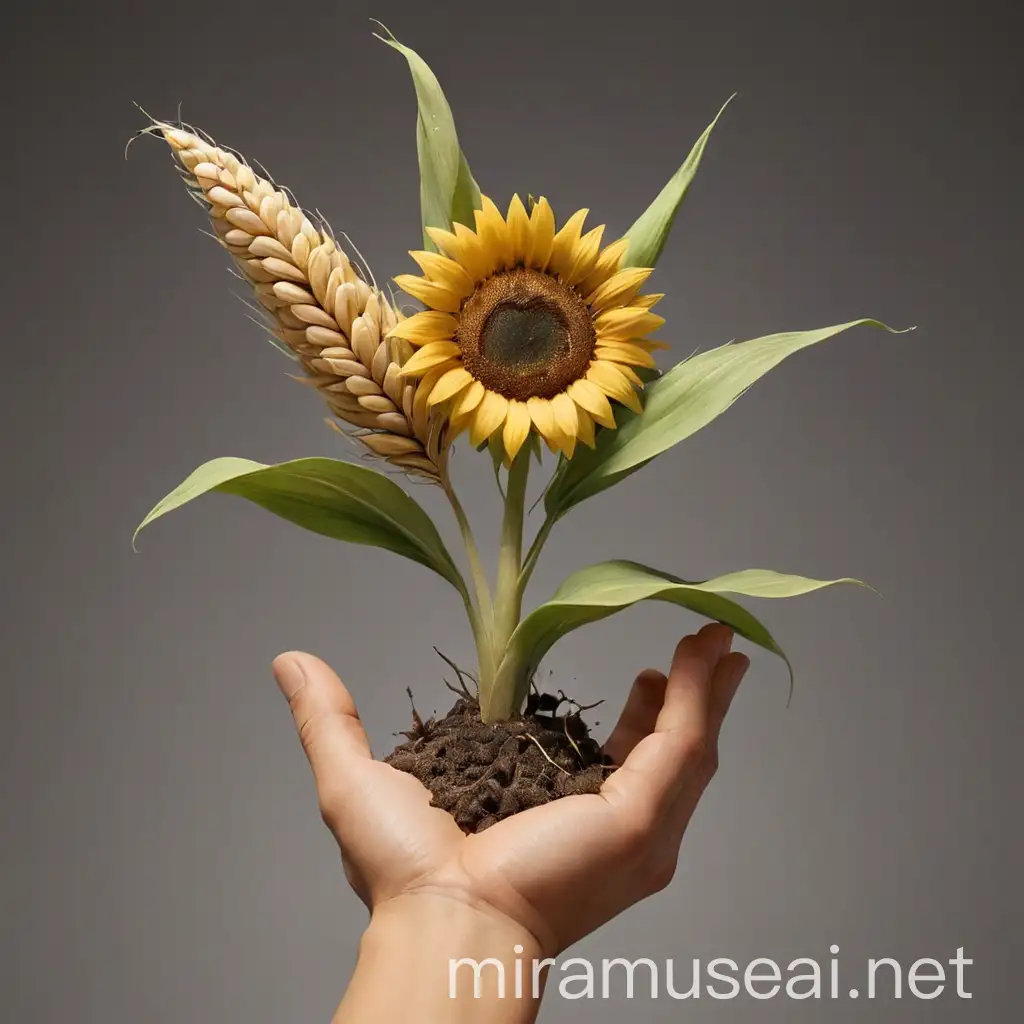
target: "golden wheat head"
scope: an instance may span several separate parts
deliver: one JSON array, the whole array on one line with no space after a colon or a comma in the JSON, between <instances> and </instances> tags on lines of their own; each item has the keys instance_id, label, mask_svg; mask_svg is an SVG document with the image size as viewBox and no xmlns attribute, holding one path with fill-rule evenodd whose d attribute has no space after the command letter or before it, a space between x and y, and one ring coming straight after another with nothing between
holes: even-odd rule
<instances>
[{"instance_id":1,"label":"golden wheat head","mask_svg":"<svg viewBox=\"0 0 1024 1024\"><path fill-rule=\"evenodd\" d=\"M357 429L349 433L371 452L403 470L441 482L446 475L447 425L443 416L427 407L428 389L401 377L398 370L413 352L407 341L386 336L402 316L341 249L325 221L314 221L298 207L289 193L255 171L237 153L217 146L186 125L157 122L148 130L160 133L172 150L192 195L206 208L216 239L227 249L264 310L272 334L299 358L307 374L302 380L318 389L337 418Z\"/></svg>"}]
</instances>

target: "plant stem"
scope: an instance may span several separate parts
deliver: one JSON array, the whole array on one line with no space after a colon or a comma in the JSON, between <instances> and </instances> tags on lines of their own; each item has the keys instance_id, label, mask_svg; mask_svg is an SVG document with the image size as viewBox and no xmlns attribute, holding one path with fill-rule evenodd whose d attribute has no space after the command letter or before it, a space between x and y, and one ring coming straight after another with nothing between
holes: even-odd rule
<instances>
[{"instance_id":1,"label":"plant stem","mask_svg":"<svg viewBox=\"0 0 1024 1024\"><path fill-rule=\"evenodd\" d=\"M451 506L460 530L470 567L475 596L467 601L467 607L478 655L479 681L481 692L491 684L496 668L494 661L492 640L493 626L493 609L490 590L471 526L459 499L450 481L444 480L443 488Z\"/></svg>"},{"instance_id":2,"label":"plant stem","mask_svg":"<svg viewBox=\"0 0 1024 1024\"><path fill-rule=\"evenodd\" d=\"M496 651L502 649L519 622L521 611L521 604L518 582L522 567L522 543L526 493L530 462L529 451L522 451L509 468L500 546L495 606L495 639Z\"/></svg>"},{"instance_id":3,"label":"plant stem","mask_svg":"<svg viewBox=\"0 0 1024 1024\"><path fill-rule=\"evenodd\" d=\"M556 521L554 517L549 515L545 519L537 533L530 547L520 573L518 582L519 596L521 600L535 567L541 551Z\"/></svg>"},{"instance_id":4,"label":"plant stem","mask_svg":"<svg viewBox=\"0 0 1024 1024\"><path fill-rule=\"evenodd\" d=\"M509 467L500 544L498 572L494 605L494 621L491 642L495 671L500 666L508 642L519 622L521 614L522 594L519 584L522 567L522 545L527 485L531 458L530 450L524 448ZM503 686L502 693L492 686L485 688L481 684L481 705L485 721L493 721L510 717L516 710L514 693Z\"/></svg>"}]
</instances>

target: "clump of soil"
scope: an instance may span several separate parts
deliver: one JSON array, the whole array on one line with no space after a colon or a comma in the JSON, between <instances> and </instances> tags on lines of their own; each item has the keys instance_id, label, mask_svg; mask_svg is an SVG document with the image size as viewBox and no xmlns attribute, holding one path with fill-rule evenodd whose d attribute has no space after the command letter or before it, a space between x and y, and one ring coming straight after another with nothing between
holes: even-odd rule
<instances>
[{"instance_id":1,"label":"clump of soil","mask_svg":"<svg viewBox=\"0 0 1024 1024\"><path fill-rule=\"evenodd\" d=\"M523 713L507 721L483 724L477 699L466 692L443 718L423 721L413 708L413 728L401 734L407 737L384 761L416 777L432 794L432 804L450 812L465 833L480 832L510 815L564 796L597 792L612 767L582 720L581 707L562 695L532 694Z\"/></svg>"}]
</instances>

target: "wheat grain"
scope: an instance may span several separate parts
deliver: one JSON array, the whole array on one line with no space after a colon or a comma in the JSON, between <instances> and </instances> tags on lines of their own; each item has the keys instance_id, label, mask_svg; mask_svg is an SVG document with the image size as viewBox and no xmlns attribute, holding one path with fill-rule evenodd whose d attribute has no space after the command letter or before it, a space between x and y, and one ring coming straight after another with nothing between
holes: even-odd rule
<instances>
[{"instance_id":1,"label":"wheat grain","mask_svg":"<svg viewBox=\"0 0 1024 1024\"><path fill-rule=\"evenodd\" d=\"M373 454L406 471L442 483L447 472L448 434L445 416L428 408L425 398L430 388L401 377L398 370L413 352L408 342L386 336L402 316L341 249L325 222L316 222L299 208L289 193L255 172L238 154L218 146L187 126L157 121L147 130L160 133L174 153L191 194L207 208L215 237L230 254L264 310L273 336L298 357L307 375L295 378L318 389L334 416L356 430L347 432Z\"/></svg>"}]
</instances>

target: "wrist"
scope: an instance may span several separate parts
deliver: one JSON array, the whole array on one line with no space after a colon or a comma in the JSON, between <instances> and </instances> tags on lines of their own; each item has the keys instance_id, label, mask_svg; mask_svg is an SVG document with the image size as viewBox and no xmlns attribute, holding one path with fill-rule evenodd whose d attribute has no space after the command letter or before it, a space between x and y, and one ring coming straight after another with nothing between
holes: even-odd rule
<instances>
[{"instance_id":1,"label":"wrist","mask_svg":"<svg viewBox=\"0 0 1024 1024\"><path fill-rule=\"evenodd\" d=\"M422 1024L444 1021L448 1024L523 1024L535 1020L545 973L540 962L543 954L537 940L521 925L488 905L449 891L424 891L392 898L375 908L361 942L356 969L334 1024L363 1021L375 1014L382 1019L401 1019L413 1012Z\"/></svg>"}]
</instances>

